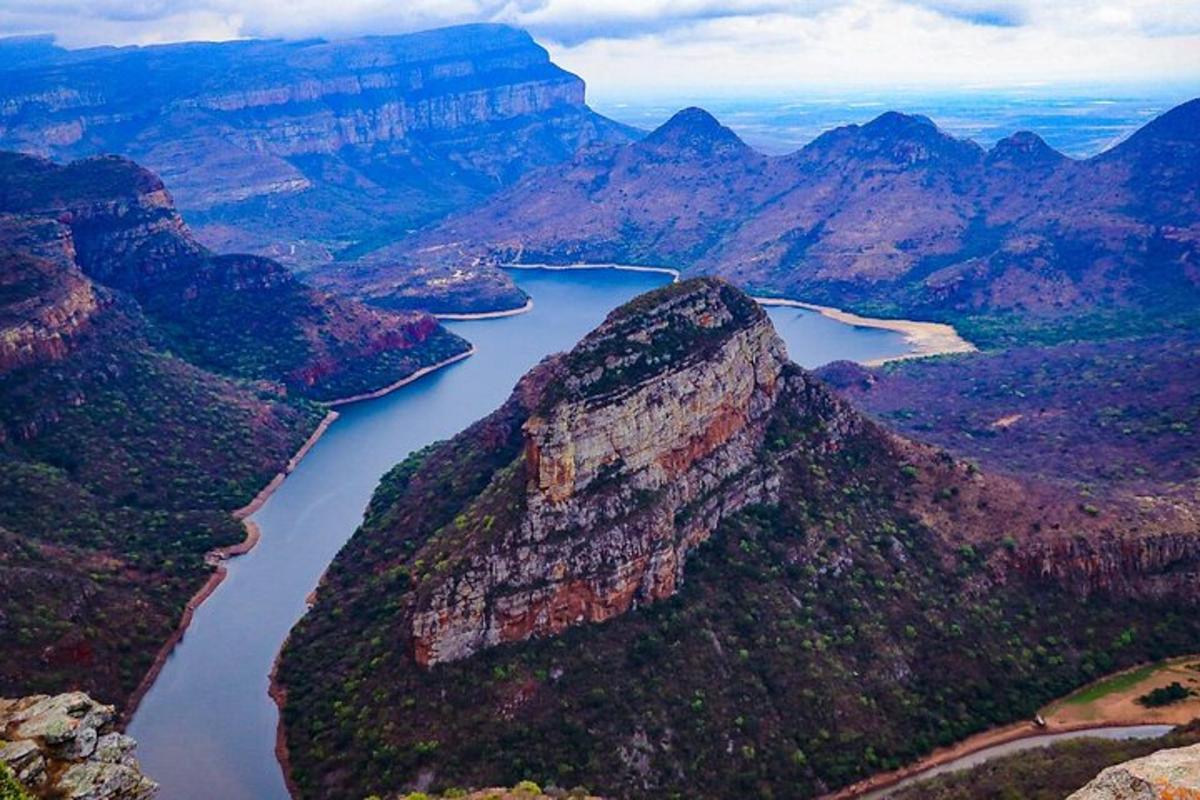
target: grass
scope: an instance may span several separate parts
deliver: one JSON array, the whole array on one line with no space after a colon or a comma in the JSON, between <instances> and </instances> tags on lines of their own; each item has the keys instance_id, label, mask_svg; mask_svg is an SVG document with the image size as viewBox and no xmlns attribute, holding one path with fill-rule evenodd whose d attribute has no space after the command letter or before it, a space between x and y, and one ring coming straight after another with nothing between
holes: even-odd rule
<instances>
[{"instance_id":1,"label":"grass","mask_svg":"<svg viewBox=\"0 0 1200 800\"><path fill-rule=\"evenodd\" d=\"M1159 662L1123 672L1092 684L1065 698L1062 703L1072 705L1085 705L1099 700L1112 694L1126 691L1143 682L1165 666L1167 662Z\"/></svg>"}]
</instances>

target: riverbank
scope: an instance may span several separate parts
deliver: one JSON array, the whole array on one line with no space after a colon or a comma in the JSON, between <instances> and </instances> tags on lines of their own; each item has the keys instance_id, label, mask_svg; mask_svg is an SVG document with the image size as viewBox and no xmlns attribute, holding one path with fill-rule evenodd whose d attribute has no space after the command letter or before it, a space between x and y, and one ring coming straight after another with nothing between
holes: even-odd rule
<instances>
[{"instance_id":1,"label":"riverbank","mask_svg":"<svg viewBox=\"0 0 1200 800\"><path fill-rule=\"evenodd\" d=\"M674 282L678 282L681 278L681 271L667 267L612 264L611 263L558 265L546 264L523 264L513 263L499 265L503 269L522 270L573 271L607 269L620 271L665 274L671 276Z\"/></svg>"},{"instance_id":2,"label":"riverbank","mask_svg":"<svg viewBox=\"0 0 1200 800\"><path fill-rule=\"evenodd\" d=\"M472 321L505 318L527 313L533 309L534 305L533 298L529 298L524 305L518 308L486 312L466 313L440 313L432 315L440 320L451 321Z\"/></svg>"},{"instance_id":3,"label":"riverbank","mask_svg":"<svg viewBox=\"0 0 1200 800\"><path fill-rule=\"evenodd\" d=\"M206 554L204 562L215 568L203 585L186 603L178 624L172 634L160 648L154 660L128 701L122 713L121 726L127 726L141 702L158 677L172 652L182 639L198 608L216 590L226 577L227 570L223 562L229 558L247 553L257 545L261 538L261 529L253 521L241 519L247 537L241 542L215 549Z\"/></svg>"},{"instance_id":4,"label":"riverbank","mask_svg":"<svg viewBox=\"0 0 1200 800\"><path fill-rule=\"evenodd\" d=\"M353 403L380 398L414 382L427 375L438 370L463 360L475 354L478 349L472 344L469 349L444 360L419 369L404 378L377 390L348 397L324 402L327 407L333 408Z\"/></svg>"},{"instance_id":5,"label":"riverbank","mask_svg":"<svg viewBox=\"0 0 1200 800\"><path fill-rule=\"evenodd\" d=\"M231 512L232 516L243 524L247 534L242 542L214 549L205 555L205 562L214 567L213 572L186 604L178 625L160 648L151 665L128 700L122 714L121 727L128 725L146 694L154 684L171 654L182 639L200 605L212 595L228 575L224 562L230 558L250 552L261 540L261 529L249 517L260 510L339 417L338 412L330 410L302 445L292 456L282 470L246 505ZM375 392L325 403L329 407L380 397L405 386L441 368L458 362L474 354L476 348L472 346L467 351L420 369L403 379Z\"/></svg>"},{"instance_id":6,"label":"riverbank","mask_svg":"<svg viewBox=\"0 0 1200 800\"><path fill-rule=\"evenodd\" d=\"M975 352L977 348L971 343L961 337L952 325L941 323L866 317L837 308L784 298L754 297L757 302L765 306L793 307L816 312L830 319L852 326L888 330L900 333L913 350L909 353L864 362L865 366L875 367L890 362L941 355Z\"/></svg>"}]
</instances>

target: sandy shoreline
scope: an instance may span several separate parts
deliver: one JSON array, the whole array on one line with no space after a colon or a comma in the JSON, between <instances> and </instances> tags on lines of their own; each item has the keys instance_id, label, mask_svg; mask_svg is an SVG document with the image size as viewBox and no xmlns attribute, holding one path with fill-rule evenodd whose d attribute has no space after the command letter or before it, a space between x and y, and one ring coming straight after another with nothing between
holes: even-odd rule
<instances>
[{"instance_id":1,"label":"sandy shoreline","mask_svg":"<svg viewBox=\"0 0 1200 800\"><path fill-rule=\"evenodd\" d=\"M519 308L486 312L464 313L440 313L432 315L438 319L445 321L469 321L495 319L515 316L526 313L532 310L535 302L530 298Z\"/></svg>"},{"instance_id":2,"label":"sandy shoreline","mask_svg":"<svg viewBox=\"0 0 1200 800\"><path fill-rule=\"evenodd\" d=\"M477 348L472 344L469 349L442 361L421 368L404 378L380 389L374 391L339 399L323 402L326 406L331 408L367 400L376 399L384 396L446 366L456 363L473 355L477 352Z\"/></svg>"},{"instance_id":3,"label":"sandy shoreline","mask_svg":"<svg viewBox=\"0 0 1200 800\"><path fill-rule=\"evenodd\" d=\"M877 366L890 362L939 355L974 352L978 349L960 336L953 326L943 323L865 317L840 309L784 298L754 297L757 302L765 306L793 307L817 312L826 317L847 325L888 330L901 333L912 349L910 353L865 361L864 366Z\"/></svg>"},{"instance_id":4,"label":"sandy shoreline","mask_svg":"<svg viewBox=\"0 0 1200 800\"><path fill-rule=\"evenodd\" d=\"M526 264L511 263L499 265L503 269L525 270L570 271L608 269L620 271L653 273L670 275L675 283L682 278L679 270L666 267L612 264L608 263L594 264L581 264L559 265L530 263Z\"/></svg>"},{"instance_id":5,"label":"sandy shoreline","mask_svg":"<svg viewBox=\"0 0 1200 800\"><path fill-rule=\"evenodd\" d=\"M128 726L141 702L158 677L174 649L183 638L198 608L219 586L228 574L223 562L232 557L247 553L255 547L261 538L261 531L258 525L247 518L262 507L339 416L337 412L330 410L285 466L247 505L231 512L232 516L243 524L247 534L242 542L214 549L205 554L205 562L216 567L206 581L187 602L178 624L169 638L163 643L149 668L128 700L121 718L121 728ZM447 359L420 369L403 379L372 393L323 403L328 407L383 396L443 367L460 361L476 352L473 345L469 350ZM290 777L285 773L285 778L290 782Z\"/></svg>"}]
</instances>

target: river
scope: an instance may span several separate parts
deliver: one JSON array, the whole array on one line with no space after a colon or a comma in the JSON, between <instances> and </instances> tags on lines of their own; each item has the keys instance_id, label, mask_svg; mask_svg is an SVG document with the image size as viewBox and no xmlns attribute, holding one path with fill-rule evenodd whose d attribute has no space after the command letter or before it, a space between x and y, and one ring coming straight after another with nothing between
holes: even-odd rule
<instances>
[{"instance_id":1,"label":"river","mask_svg":"<svg viewBox=\"0 0 1200 800\"><path fill-rule=\"evenodd\" d=\"M278 712L267 694L269 670L288 632L305 611L305 601L329 562L355 529L380 476L412 450L454 434L503 403L520 375L549 353L569 348L618 304L671 280L667 275L613 270L583 270L566 272L522 271L513 277L535 300L531 312L508 318L447 323L450 328L477 345L477 354L382 398L349 405L267 503L251 518L261 527L262 541L249 553L228 561L228 577L197 611L187 631L133 717L128 731L138 740L142 769L162 785L160 800L285 800L288 796L274 752ZM841 357L863 361L902 354L908 349L903 336L891 331L852 327L800 309L779 307L768 310L794 361L810 368Z\"/></svg>"}]
</instances>

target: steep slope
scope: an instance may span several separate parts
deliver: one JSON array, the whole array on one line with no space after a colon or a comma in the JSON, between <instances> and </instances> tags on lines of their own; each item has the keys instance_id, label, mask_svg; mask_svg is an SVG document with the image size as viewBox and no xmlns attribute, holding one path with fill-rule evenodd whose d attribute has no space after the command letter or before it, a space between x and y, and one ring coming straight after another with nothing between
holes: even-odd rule
<instances>
[{"instance_id":1,"label":"steep slope","mask_svg":"<svg viewBox=\"0 0 1200 800\"><path fill-rule=\"evenodd\" d=\"M278 667L293 775L304 797L354 797L412 786L493 785L529 778L624 797L814 796L995 723L1011 720L1102 671L1153 654L1194 650L1200 633L1195 607L1200 541L1188 517L1123 506L1090 510L1059 489L986 474L937 450L899 438L859 414L787 360L764 312L733 286L705 278L644 295L616 312L568 354L551 357L525 376L504 406L453 440L414 454L383 479L360 529L331 566L311 612L294 630Z\"/></svg>"},{"instance_id":2,"label":"steep slope","mask_svg":"<svg viewBox=\"0 0 1200 800\"><path fill-rule=\"evenodd\" d=\"M460 263L494 261L616 261L674 266L690 273L722 275L755 292L790 296L877 313L919 315L950 321L969 319L969 334L989 342L1003 339L1016 326L1031 340L1127 331L1129 320L1149 331L1169 321L1192 321L1200 284L1200 244L1197 159L1200 101L1192 101L1167 113L1112 150L1085 161L1068 160L1030 132L1014 134L988 151L940 131L928 118L889 112L869 123L831 130L792 155L768 159L724 135L720 148L695 148L689 142L713 136L721 127L701 111L683 111L642 143L584 153L570 163L545 169L475 209L459 214L398 246L420 256L448 250ZM1079 316L1090 325L1063 325Z\"/></svg>"},{"instance_id":3,"label":"steep slope","mask_svg":"<svg viewBox=\"0 0 1200 800\"><path fill-rule=\"evenodd\" d=\"M155 348L156 333L131 298L95 283L79 268L69 226L44 218L0 214L0 629L5 657L0 660L0 695L82 688L122 706L177 623L185 603L210 573L203 555L212 548L241 542L246 532L227 512L248 502L283 466L319 423L322 410L302 402L283 403L281 388L263 384L254 389L207 372Z\"/></svg>"},{"instance_id":4,"label":"steep slope","mask_svg":"<svg viewBox=\"0 0 1200 800\"><path fill-rule=\"evenodd\" d=\"M276 262L253 256L215 256L192 238L158 177L130 161L109 156L63 165L13 153L0 153L0 213L62 222L50 239L60 239L85 273L99 283L134 296L168 348L196 365L242 378L280 381L301 394L323 399L354 395L389 385L420 368L466 350L466 343L444 330L428 314L384 312L308 289Z\"/></svg>"},{"instance_id":5,"label":"steep slope","mask_svg":"<svg viewBox=\"0 0 1200 800\"><path fill-rule=\"evenodd\" d=\"M70 51L26 46L0 69L0 146L64 160L116 152L134 159L161 174L201 241L220 251L238 250L273 257L302 270L361 254L402 236L415 227L482 198L536 168L561 161L589 143L626 143L635 132L594 113L584 103L584 82L550 62L548 54L524 32L498 25L470 25L412 34L337 41L248 41ZM510 283L490 301L518 305L524 300ZM489 286L463 288L463 301L488 299Z\"/></svg>"}]
</instances>

